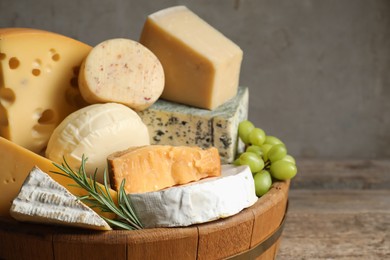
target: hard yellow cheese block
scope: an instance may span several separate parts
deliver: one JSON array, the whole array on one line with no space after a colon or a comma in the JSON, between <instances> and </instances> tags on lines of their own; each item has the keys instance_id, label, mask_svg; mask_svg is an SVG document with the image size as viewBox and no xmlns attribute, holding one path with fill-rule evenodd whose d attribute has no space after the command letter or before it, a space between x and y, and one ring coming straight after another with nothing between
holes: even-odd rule
<instances>
[{"instance_id":1,"label":"hard yellow cheese block","mask_svg":"<svg viewBox=\"0 0 390 260\"><path fill-rule=\"evenodd\" d=\"M237 92L241 64L243 56L242 50L234 43L187 8L183 6L176 6L159 11L148 16L142 31L140 42L152 51L159 59L163 66L165 74L165 88L160 98L188 105L212 110L235 96Z\"/></svg>"},{"instance_id":2,"label":"hard yellow cheese block","mask_svg":"<svg viewBox=\"0 0 390 260\"><path fill-rule=\"evenodd\" d=\"M126 150L114 153L107 158L109 167L111 186L117 190L120 186L123 179L127 180L124 187L127 193L140 193L154 191L199 180L208 177L220 176L221 172L221 163L217 148L212 147L207 149L203 149L198 147L159 145L148 145L150 146L132 147Z\"/></svg>"},{"instance_id":3,"label":"hard yellow cheese block","mask_svg":"<svg viewBox=\"0 0 390 260\"><path fill-rule=\"evenodd\" d=\"M23 28L0 29L0 135L34 152L41 152L46 145L53 130L68 114L85 105L78 88L78 74L80 65L92 47L73 39L57 34L45 31Z\"/></svg>"},{"instance_id":4,"label":"hard yellow cheese block","mask_svg":"<svg viewBox=\"0 0 390 260\"><path fill-rule=\"evenodd\" d=\"M13 199L16 197L26 178L34 166L38 166L43 171L51 176L56 181L62 185L74 195L79 196L86 195L85 191L79 187L68 186L76 183L71 179L61 175L52 173L51 171L60 171L53 164L51 161L20 146L0 137L0 165L1 169L0 174L0 216L9 216L9 212ZM111 190L110 192L113 197L114 201L117 201L117 195L115 191Z\"/></svg>"}]
</instances>

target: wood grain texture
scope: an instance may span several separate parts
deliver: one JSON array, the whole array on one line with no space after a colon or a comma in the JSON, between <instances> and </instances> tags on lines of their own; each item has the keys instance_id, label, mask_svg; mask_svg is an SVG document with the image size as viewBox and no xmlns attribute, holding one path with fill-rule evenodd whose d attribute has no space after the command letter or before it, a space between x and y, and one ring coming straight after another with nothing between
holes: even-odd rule
<instances>
[{"instance_id":1,"label":"wood grain texture","mask_svg":"<svg viewBox=\"0 0 390 260\"><path fill-rule=\"evenodd\" d=\"M196 227L190 227L186 228L170 228L148 229L131 232L122 231L128 234L127 237L127 252L128 254L127 259L184 259L182 260L191 259L196 259L196 256L198 244L198 232Z\"/></svg>"},{"instance_id":2,"label":"wood grain texture","mask_svg":"<svg viewBox=\"0 0 390 260\"><path fill-rule=\"evenodd\" d=\"M253 212L249 210L245 210L240 213L240 218L229 218L219 221L209 223L198 226L199 236L198 259L219 259L228 257L247 250L250 248L252 234L253 230L254 218Z\"/></svg>"},{"instance_id":3,"label":"wood grain texture","mask_svg":"<svg viewBox=\"0 0 390 260\"><path fill-rule=\"evenodd\" d=\"M94 232L82 230L64 230L53 235L53 247L54 259L66 260L67 259L107 259L111 258L116 259L126 259L126 234L120 231L110 232Z\"/></svg>"},{"instance_id":4,"label":"wood grain texture","mask_svg":"<svg viewBox=\"0 0 390 260\"><path fill-rule=\"evenodd\" d=\"M252 238L251 247L259 243L269 236L281 223L285 212L287 203L289 182L277 182L273 184L273 188L268 192L266 196L260 198L258 202L262 204L262 207L251 208L254 214L254 228Z\"/></svg>"},{"instance_id":5,"label":"wood grain texture","mask_svg":"<svg viewBox=\"0 0 390 260\"><path fill-rule=\"evenodd\" d=\"M41 226L43 225L31 225L17 222L11 219L0 219L0 259L40 259L44 260L49 259L53 259L52 250L52 236L56 230L56 228Z\"/></svg>"},{"instance_id":6,"label":"wood grain texture","mask_svg":"<svg viewBox=\"0 0 390 260\"><path fill-rule=\"evenodd\" d=\"M280 249L277 256L277 260L302 259L341 259L345 260L360 259L390 259L390 189L376 190L361 190L336 189L332 190L290 190L290 206Z\"/></svg>"},{"instance_id":7,"label":"wood grain texture","mask_svg":"<svg viewBox=\"0 0 390 260\"><path fill-rule=\"evenodd\" d=\"M373 189L390 189L390 160L321 160L297 159L298 173L291 183L291 189Z\"/></svg>"}]
</instances>

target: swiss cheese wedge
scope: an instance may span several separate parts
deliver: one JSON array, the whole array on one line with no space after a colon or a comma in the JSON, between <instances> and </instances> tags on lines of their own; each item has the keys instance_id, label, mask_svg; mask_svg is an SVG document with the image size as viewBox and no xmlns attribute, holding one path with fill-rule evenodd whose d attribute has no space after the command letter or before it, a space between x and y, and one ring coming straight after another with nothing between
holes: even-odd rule
<instances>
[{"instance_id":1,"label":"swiss cheese wedge","mask_svg":"<svg viewBox=\"0 0 390 260\"><path fill-rule=\"evenodd\" d=\"M0 135L34 152L41 152L46 145L53 130L67 115L86 104L82 98L78 88L78 71L83 60L92 48L88 45L68 37L54 33L40 30L23 28L0 29Z\"/></svg>"},{"instance_id":2,"label":"swiss cheese wedge","mask_svg":"<svg viewBox=\"0 0 390 260\"><path fill-rule=\"evenodd\" d=\"M114 153L108 157L108 167L110 175L111 184L117 191L123 179L125 179L125 191L128 193L139 193L159 190L176 185L184 184L202 179L202 178L220 176L221 172L220 156L217 149L213 147L206 149L202 149L198 147L175 146L163 145L149 145L151 146L134 147L127 150Z\"/></svg>"}]
</instances>

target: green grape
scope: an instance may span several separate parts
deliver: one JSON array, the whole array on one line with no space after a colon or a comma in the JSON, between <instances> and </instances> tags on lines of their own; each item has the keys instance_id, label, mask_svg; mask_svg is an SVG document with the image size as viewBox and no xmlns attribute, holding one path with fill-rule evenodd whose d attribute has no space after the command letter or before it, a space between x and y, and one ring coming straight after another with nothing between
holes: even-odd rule
<instances>
[{"instance_id":1,"label":"green grape","mask_svg":"<svg viewBox=\"0 0 390 260\"><path fill-rule=\"evenodd\" d=\"M266 138L266 134L265 133L262 129L258 128L255 128L250 132L249 137L249 142L253 145L261 146L264 142Z\"/></svg>"},{"instance_id":2,"label":"green grape","mask_svg":"<svg viewBox=\"0 0 390 260\"><path fill-rule=\"evenodd\" d=\"M254 180L256 195L259 197L263 195L267 192L268 192L272 184L272 179L270 174L269 171L265 170L261 170L263 171L257 172L254 176Z\"/></svg>"},{"instance_id":3,"label":"green grape","mask_svg":"<svg viewBox=\"0 0 390 260\"><path fill-rule=\"evenodd\" d=\"M256 145L251 145L246 148L246 152L250 152L254 153L259 156L261 157L263 153L261 147Z\"/></svg>"},{"instance_id":4,"label":"green grape","mask_svg":"<svg viewBox=\"0 0 390 260\"><path fill-rule=\"evenodd\" d=\"M293 156L292 158L292 156L287 154L284 158L283 158L280 160L287 161L288 161L294 164L295 165L296 165L296 161L295 160Z\"/></svg>"},{"instance_id":5,"label":"green grape","mask_svg":"<svg viewBox=\"0 0 390 260\"><path fill-rule=\"evenodd\" d=\"M238 166L242 165L240 163L240 161L239 157L233 161L233 165Z\"/></svg>"},{"instance_id":6,"label":"green grape","mask_svg":"<svg viewBox=\"0 0 390 260\"><path fill-rule=\"evenodd\" d=\"M263 144L261 147L263 155L262 154L263 159L265 162L268 161L268 153L270 149L271 149L273 145L269 144Z\"/></svg>"},{"instance_id":7,"label":"green grape","mask_svg":"<svg viewBox=\"0 0 390 260\"><path fill-rule=\"evenodd\" d=\"M240 155L239 160L240 165L247 165L249 166L252 173L260 171L264 168L264 161L258 156L254 153L250 152L245 152Z\"/></svg>"},{"instance_id":8,"label":"green grape","mask_svg":"<svg viewBox=\"0 0 390 260\"><path fill-rule=\"evenodd\" d=\"M240 122L238 126L238 134L240 138L245 144L249 144L249 135L254 128L255 128L253 124L253 123L248 120L243 120L245 121Z\"/></svg>"},{"instance_id":9,"label":"green grape","mask_svg":"<svg viewBox=\"0 0 390 260\"><path fill-rule=\"evenodd\" d=\"M275 144L277 145L273 145L271 149L268 151L267 155L269 159L272 163L282 159L287 155L287 151L286 147L282 144Z\"/></svg>"},{"instance_id":10,"label":"green grape","mask_svg":"<svg viewBox=\"0 0 390 260\"><path fill-rule=\"evenodd\" d=\"M272 163L270 167L271 176L279 180L287 180L292 178L296 175L297 171L297 170L296 166L292 163L287 161L280 160L273 163Z\"/></svg>"},{"instance_id":11,"label":"green grape","mask_svg":"<svg viewBox=\"0 0 390 260\"><path fill-rule=\"evenodd\" d=\"M265 144L269 144L273 145L278 144L283 144L283 142L281 140L274 136L267 135L265 139L264 145Z\"/></svg>"}]
</instances>

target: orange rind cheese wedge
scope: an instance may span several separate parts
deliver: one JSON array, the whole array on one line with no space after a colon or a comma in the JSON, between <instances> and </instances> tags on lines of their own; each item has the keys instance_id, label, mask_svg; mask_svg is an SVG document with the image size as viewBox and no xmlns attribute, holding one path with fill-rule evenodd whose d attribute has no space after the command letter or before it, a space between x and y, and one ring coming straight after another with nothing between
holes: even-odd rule
<instances>
[{"instance_id":1,"label":"orange rind cheese wedge","mask_svg":"<svg viewBox=\"0 0 390 260\"><path fill-rule=\"evenodd\" d=\"M221 172L221 168L220 157L217 149L213 147L206 149L202 149L197 147L160 145L149 145L151 146L134 147L127 150L118 152L113 154L108 157L108 170L110 174L111 185L114 189L118 190L122 181L125 180L125 191L128 193L140 193L154 191L199 180L208 177L213 177L220 176Z\"/></svg>"}]
</instances>

